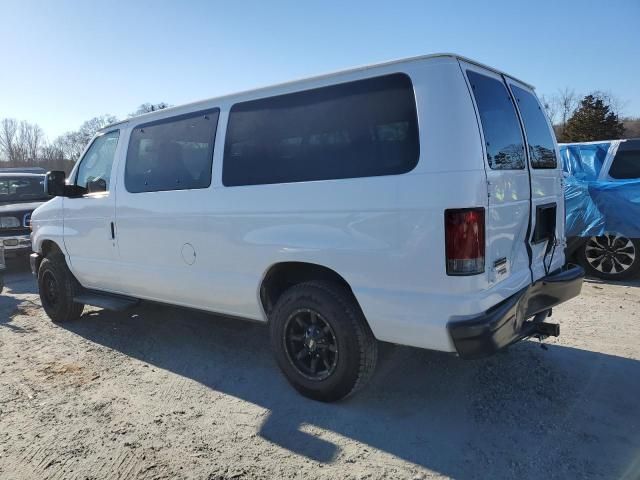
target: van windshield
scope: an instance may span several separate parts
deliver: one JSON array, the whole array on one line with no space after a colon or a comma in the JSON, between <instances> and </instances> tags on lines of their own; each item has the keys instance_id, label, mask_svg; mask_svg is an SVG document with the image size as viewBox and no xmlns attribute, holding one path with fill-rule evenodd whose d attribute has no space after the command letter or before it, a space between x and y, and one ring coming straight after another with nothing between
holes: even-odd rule
<instances>
[{"instance_id":1,"label":"van windshield","mask_svg":"<svg viewBox=\"0 0 640 480\"><path fill-rule=\"evenodd\" d=\"M44 176L24 177L15 177L0 177L0 204L34 201L46 201L51 198L45 193L44 186Z\"/></svg>"}]
</instances>

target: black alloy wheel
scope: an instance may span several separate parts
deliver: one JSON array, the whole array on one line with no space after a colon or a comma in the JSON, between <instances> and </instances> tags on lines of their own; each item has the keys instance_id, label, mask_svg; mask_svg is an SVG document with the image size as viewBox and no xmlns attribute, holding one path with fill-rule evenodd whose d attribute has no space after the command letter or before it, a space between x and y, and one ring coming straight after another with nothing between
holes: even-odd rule
<instances>
[{"instance_id":1,"label":"black alloy wheel","mask_svg":"<svg viewBox=\"0 0 640 480\"><path fill-rule=\"evenodd\" d=\"M322 380L328 377L335 371L338 361L338 343L334 331L321 314L310 309L299 309L290 314L285 326L283 340L288 359L300 374L311 380Z\"/></svg>"},{"instance_id":2,"label":"black alloy wheel","mask_svg":"<svg viewBox=\"0 0 640 480\"><path fill-rule=\"evenodd\" d=\"M581 262L590 275L605 279L622 279L631 277L640 271L640 241L636 239L632 239L616 233L607 233L601 236L593 237L588 238L580 252Z\"/></svg>"}]
</instances>

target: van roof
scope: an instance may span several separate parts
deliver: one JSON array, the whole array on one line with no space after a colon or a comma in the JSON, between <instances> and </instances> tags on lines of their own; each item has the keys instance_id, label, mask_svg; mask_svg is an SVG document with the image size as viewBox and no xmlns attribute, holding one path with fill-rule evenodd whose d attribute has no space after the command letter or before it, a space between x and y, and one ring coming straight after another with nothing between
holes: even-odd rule
<instances>
[{"instance_id":1,"label":"van roof","mask_svg":"<svg viewBox=\"0 0 640 480\"><path fill-rule=\"evenodd\" d=\"M435 53L409 57L345 69L328 73L302 78L270 85L209 98L150 112L134 117L137 121L141 119L151 119L157 116L164 116L169 112L189 106L195 106L202 103L214 101L249 93L253 93L274 88L290 85L300 82L328 78L344 74L357 72L379 67L430 59L445 57L449 57L479 66L495 73L506 76L523 84L532 89L536 88L535 87L515 77L495 68L491 67L469 58L453 53ZM106 126L98 131L103 132L121 124L127 123L130 119L126 119Z\"/></svg>"}]
</instances>

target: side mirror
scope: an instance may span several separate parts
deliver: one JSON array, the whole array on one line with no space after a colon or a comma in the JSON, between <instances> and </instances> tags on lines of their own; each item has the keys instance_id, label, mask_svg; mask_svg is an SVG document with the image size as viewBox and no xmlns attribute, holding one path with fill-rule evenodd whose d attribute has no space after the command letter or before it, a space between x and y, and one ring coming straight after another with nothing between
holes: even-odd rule
<instances>
[{"instance_id":1,"label":"side mirror","mask_svg":"<svg viewBox=\"0 0 640 480\"><path fill-rule=\"evenodd\" d=\"M64 171L50 171L46 173L45 182L45 191L48 195L53 196L65 196L65 181L66 175Z\"/></svg>"}]
</instances>

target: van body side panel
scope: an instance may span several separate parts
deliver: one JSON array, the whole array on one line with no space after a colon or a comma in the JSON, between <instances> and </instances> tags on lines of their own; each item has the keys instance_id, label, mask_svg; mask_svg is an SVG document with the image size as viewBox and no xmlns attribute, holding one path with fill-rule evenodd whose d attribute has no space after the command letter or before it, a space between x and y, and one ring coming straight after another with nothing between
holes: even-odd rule
<instances>
[{"instance_id":1,"label":"van body side panel","mask_svg":"<svg viewBox=\"0 0 640 480\"><path fill-rule=\"evenodd\" d=\"M440 350L453 351L445 326L451 315L465 315L489 307L492 300L482 294L488 286L486 276L446 277L444 249L444 209L487 205L486 180L477 125L465 84L455 59L441 58L404 65L402 71L411 77L416 98L420 133L420 162L411 172L399 175L252 186L225 187L220 183L224 137L231 103L214 105L221 109L214 155L213 184L209 189L138 193L130 193L125 190L122 175L118 175L117 223L121 293L265 321L258 293L263 275L275 263L290 261L312 262L333 269L349 282L377 339ZM186 243L195 251L195 262L189 266L182 255ZM370 76L399 72L395 66L365 72ZM461 293L471 296L469 302L458 301ZM351 73L344 81L363 78Z\"/></svg>"}]
</instances>

